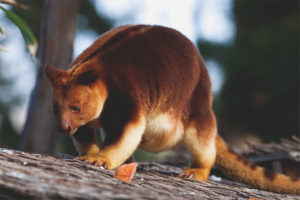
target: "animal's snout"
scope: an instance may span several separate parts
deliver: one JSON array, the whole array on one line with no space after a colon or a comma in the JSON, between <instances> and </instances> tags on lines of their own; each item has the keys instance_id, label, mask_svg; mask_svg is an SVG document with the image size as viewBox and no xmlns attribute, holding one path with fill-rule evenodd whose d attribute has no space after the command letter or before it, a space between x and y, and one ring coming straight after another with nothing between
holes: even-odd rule
<instances>
[{"instance_id":1,"label":"animal's snout","mask_svg":"<svg viewBox=\"0 0 300 200\"><path fill-rule=\"evenodd\" d=\"M63 131L65 133L69 134L71 130L71 126L69 121L65 120L62 120L60 123L60 127L61 131Z\"/></svg>"}]
</instances>

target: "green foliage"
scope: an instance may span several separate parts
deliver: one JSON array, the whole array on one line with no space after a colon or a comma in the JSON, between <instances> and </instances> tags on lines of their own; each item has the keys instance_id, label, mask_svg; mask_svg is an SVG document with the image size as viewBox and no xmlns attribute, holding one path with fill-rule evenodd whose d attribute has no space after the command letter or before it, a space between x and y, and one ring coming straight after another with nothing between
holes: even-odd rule
<instances>
[{"instance_id":1,"label":"green foliage","mask_svg":"<svg viewBox=\"0 0 300 200\"><path fill-rule=\"evenodd\" d=\"M2 27L0 25L0 34L3 34L4 36L5 33Z\"/></svg>"},{"instance_id":2,"label":"green foliage","mask_svg":"<svg viewBox=\"0 0 300 200\"><path fill-rule=\"evenodd\" d=\"M0 64L2 69L4 73L0 73L0 93L1 91L0 100L0 146L5 147L17 149L19 146L21 138L21 135L19 134L20 130L16 130L12 122L11 113L16 105L18 107L23 100L21 96L14 91L13 86L14 79L8 79L4 76L6 71L4 70L10 67L8 63L3 63L3 60ZM43 1L35 1L35 3L32 1L26 1L26 5L31 2L33 6L32 7L30 3L30 11L23 9L27 7L15 1L10 0L8 1L4 0L0 0L0 3L4 3L8 4L13 5L12 10L5 10L5 11L1 8L3 12L4 12L8 19L12 19L16 21L16 23L20 25L22 30L22 34L24 33L27 39L27 43L33 45L37 40L31 36L33 35L27 26L24 21L30 21L34 31L38 29L35 33L39 34L40 28L41 17L42 7ZM31 20L28 16L32 16L33 14L35 20ZM19 17L21 20L20 22ZM34 28L37 27L37 29Z\"/></svg>"},{"instance_id":3,"label":"green foliage","mask_svg":"<svg viewBox=\"0 0 300 200\"><path fill-rule=\"evenodd\" d=\"M0 25L0 34L4 35L5 33L2 27ZM6 50L1 44L0 47L0 51L6 51Z\"/></svg>"},{"instance_id":4,"label":"green foliage","mask_svg":"<svg viewBox=\"0 0 300 200\"><path fill-rule=\"evenodd\" d=\"M0 6L0 8L11 21L18 27L21 32L31 56L34 57L36 53L38 44L36 39L35 37L24 20L23 20L15 14L12 12Z\"/></svg>"}]
</instances>

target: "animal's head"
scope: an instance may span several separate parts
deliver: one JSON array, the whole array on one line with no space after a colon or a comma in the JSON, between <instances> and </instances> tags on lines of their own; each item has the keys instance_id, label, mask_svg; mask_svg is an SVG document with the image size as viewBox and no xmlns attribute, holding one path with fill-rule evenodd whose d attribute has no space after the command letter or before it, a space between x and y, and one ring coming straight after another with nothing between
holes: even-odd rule
<instances>
[{"instance_id":1,"label":"animal's head","mask_svg":"<svg viewBox=\"0 0 300 200\"><path fill-rule=\"evenodd\" d=\"M93 120L98 118L102 110L105 101L107 96L107 91L98 71L86 65L73 68L65 71L51 66L47 66L45 70L46 74L50 81L53 88L53 109L55 117L59 122L60 127L62 131L68 134L74 134L77 128Z\"/></svg>"}]
</instances>

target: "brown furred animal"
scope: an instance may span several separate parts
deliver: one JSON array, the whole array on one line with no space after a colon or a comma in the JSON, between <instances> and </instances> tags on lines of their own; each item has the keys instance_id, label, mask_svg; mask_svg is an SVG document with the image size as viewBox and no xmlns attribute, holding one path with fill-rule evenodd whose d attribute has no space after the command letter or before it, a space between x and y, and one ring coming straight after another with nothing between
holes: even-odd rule
<instances>
[{"instance_id":1,"label":"brown furred animal","mask_svg":"<svg viewBox=\"0 0 300 200\"><path fill-rule=\"evenodd\" d=\"M73 136L80 154L79 159L98 166L103 166L108 169L114 169L128 159L137 148L156 153L170 149L179 144L185 145L191 154L193 159L191 167L184 170L180 177L188 177L203 181L207 180L212 167L215 163L225 174L240 181L261 189L283 193L300 194L300 181L292 179L284 175L273 173L253 164L231 150L217 133L216 120L212 108L212 97L210 80L203 60L194 45L182 34L172 29L160 26L138 25L129 25L114 29L102 35L73 62L68 70L64 71L51 66L46 67L46 73L53 86L53 107L55 115L63 131ZM100 127L105 130L106 136L102 150L96 143L95 130Z\"/></svg>"}]
</instances>

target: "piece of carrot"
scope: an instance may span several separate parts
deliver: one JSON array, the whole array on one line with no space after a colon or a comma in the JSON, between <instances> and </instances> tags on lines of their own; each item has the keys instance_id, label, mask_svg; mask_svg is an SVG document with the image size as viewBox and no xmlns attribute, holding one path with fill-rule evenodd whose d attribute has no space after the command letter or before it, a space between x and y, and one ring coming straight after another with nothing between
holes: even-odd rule
<instances>
[{"instance_id":1,"label":"piece of carrot","mask_svg":"<svg viewBox=\"0 0 300 200\"><path fill-rule=\"evenodd\" d=\"M127 164L124 164L117 168L115 171L114 177L124 182L129 183L130 183L131 179L132 179L138 165L137 163L131 163Z\"/></svg>"}]
</instances>

